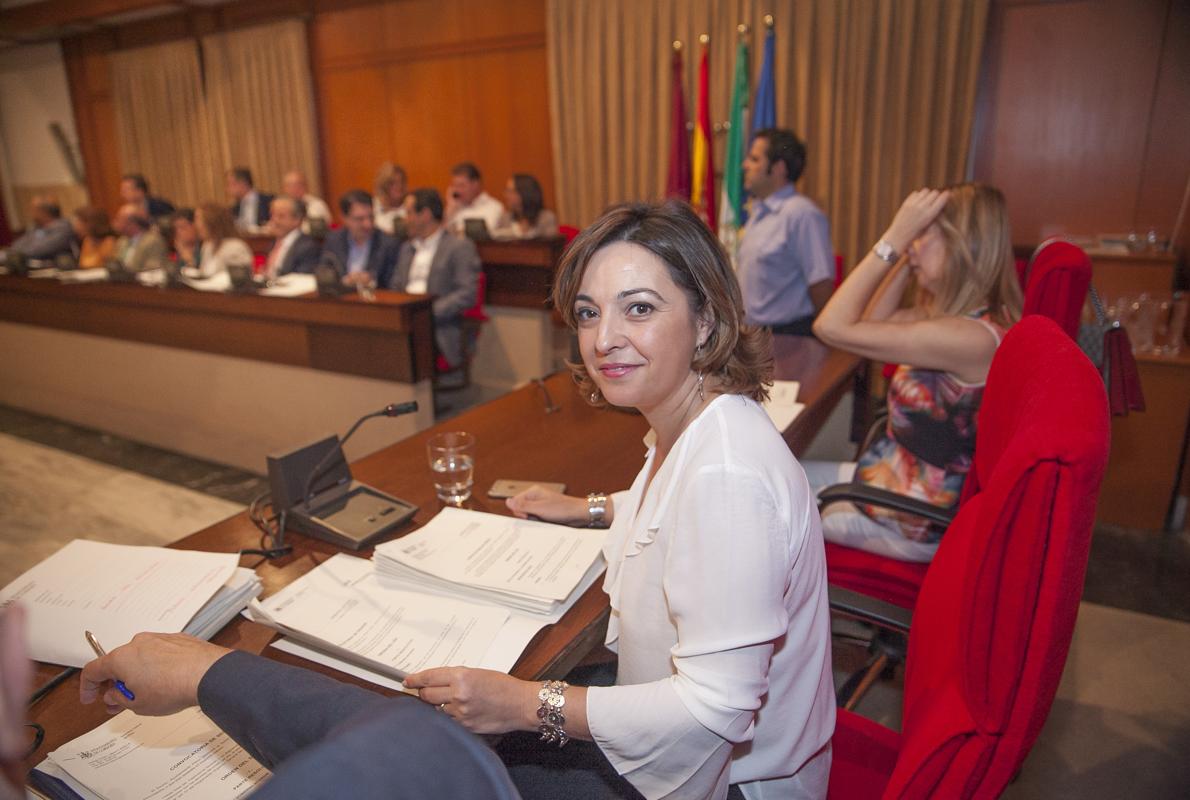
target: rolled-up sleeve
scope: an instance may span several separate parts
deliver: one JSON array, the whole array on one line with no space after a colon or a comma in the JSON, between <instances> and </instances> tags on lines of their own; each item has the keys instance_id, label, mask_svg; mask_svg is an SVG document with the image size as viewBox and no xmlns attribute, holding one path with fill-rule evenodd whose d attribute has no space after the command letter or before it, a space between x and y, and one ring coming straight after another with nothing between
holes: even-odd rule
<instances>
[{"instance_id":1,"label":"rolled-up sleeve","mask_svg":"<svg viewBox=\"0 0 1190 800\"><path fill-rule=\"evenodd\" d=\"M673 526L664 563L663 585L668 614L677 631L677 643L671 650L672 676L652 683L589 689L587 711L592 736L615 767L647 797L706 797L725 792L732 745L752 739L756 714L768 690L770 665L776 641L786 634L790 619L783 599L790 576L789 534L771 494L760 475L717 464L700 469L674 498L662 524Z\"/></svg>"}]
</instances>

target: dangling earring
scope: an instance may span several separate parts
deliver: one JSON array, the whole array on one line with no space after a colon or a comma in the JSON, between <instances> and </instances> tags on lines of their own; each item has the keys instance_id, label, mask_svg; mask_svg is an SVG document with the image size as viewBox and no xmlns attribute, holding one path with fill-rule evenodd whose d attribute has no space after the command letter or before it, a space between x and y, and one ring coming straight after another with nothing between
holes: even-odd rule
<instances>
[{"instance_id":1,"label":"dangling earring","mask_svg":"<svg viewBox=\"0 0 1190 800\"><path fill-rule=\"evenodd\" d=\"M697 388L700 401L705 400L704 385L704 380L705 376L703 372L699 372L697 380Z\"/></svg>"},{"instance_id":2,"label":"dangling earring","mask_svg":"<svg viewBox=\"0 0 1190 800\"><path fill-rule=\"evenodd\" d=\"M599 393L596 391L592 391L589 396L589 400L591 404L597 403L599 398Z\"/></svg>"}]
</instances>

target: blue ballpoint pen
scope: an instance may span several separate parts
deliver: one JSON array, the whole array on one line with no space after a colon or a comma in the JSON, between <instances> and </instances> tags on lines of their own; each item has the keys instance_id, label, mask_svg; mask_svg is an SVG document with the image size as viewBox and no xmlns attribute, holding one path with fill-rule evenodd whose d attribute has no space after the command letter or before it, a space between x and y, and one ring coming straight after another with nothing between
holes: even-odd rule
<instances>
[{"instance_id":1,"label":"blue ballpoint pen","mask_svg":"<svg viewBox=\"0 0 1190 800\"><path fill-rule=\"evenodd\" d=\"M86 639L98 657L104 657L106 653L93 634L89 631L85 631L85 635ZM128 701L135 701L135 696L126 686L121 680L115 680L114 684L116 688Z\"/></svg>"}]
</instances>

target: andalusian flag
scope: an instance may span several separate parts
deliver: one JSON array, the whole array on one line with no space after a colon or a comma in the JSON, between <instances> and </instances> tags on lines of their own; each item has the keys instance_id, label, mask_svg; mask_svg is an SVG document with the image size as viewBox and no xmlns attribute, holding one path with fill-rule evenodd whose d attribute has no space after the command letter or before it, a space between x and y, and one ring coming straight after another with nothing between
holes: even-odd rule
<instances>
[{"instance_id":1,"label":"andalusian flag","mask_svg":"<svg viewBox=\"0 0 1190 800\"><path fill-rule=\"evenodd\" d=\"M723 212L719 222L719 237L734 258L738 230L746 220L746 212L744 207L745 195L742 182L742 166L749 140L745 128L745 118L749 92L748 67L749 51L743 36L738 43L734 68L728 136L726 147L721 207ZM741 34L746 31L741 25Z\"/></svg>"},{"instance_id":2,"label":"andalusian flag","mask_svg":"<svg viewBox=\"0 0 1190 800\"><path fill-rule=\"evenodd\" d=\"M699 70L699 81L695 128L692 153L692 178L691 203L709 225L712 231L717 230L717 223L712 144L712 128L710 120L709 99L709 67L708 63L709 37L705 34L700 38L703 44Z\"/></svg>"}]
</instances>

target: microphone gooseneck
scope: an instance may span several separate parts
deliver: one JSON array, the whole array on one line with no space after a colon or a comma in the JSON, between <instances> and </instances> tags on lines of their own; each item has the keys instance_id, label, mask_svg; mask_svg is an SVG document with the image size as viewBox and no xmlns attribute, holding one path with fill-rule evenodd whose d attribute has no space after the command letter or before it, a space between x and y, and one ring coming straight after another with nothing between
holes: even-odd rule
<instances>
[{"instance_id":1,"label":"microphone gooseneck","mask_svg":"<svg viewBox=\"0 0 1190 800\"><path fill-rule=\"evenodd\" d=\"M324 473L326 468L336 454L342 455L342 448L361 425L369 419L381 416L390 417L395 417L418 411L418 404L415 400L409 402L390 404L378 411L368 413L358 419L336 445L329 450L311 472L303 489L302 498L303 503L308 511L311 498L311 490L314 483Z\"/></svg>"}]
</instances>

